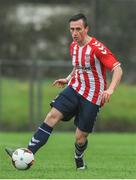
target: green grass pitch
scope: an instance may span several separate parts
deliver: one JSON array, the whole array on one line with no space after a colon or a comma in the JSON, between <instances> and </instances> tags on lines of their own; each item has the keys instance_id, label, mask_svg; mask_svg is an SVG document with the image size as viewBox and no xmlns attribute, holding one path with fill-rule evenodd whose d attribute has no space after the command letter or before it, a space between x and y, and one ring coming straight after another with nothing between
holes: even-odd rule
<instances>
[{"instance_id":1,"label":"green grass pitch","mask_svg":"<svg viewBox=\"0 0 136 180\"><path fill-rule=\"evenodd\" d=\"M4 147L11 147L15 149L19 147L26 147L27 144L33 133L0 133L0 179L4 178L19 179L55 179L87 179L104 178L102 179L110 178L114 179L121 178L119 179L130 178L136 178L136 134L118 134L112 133L108 134L104 133L94 133L89 136L89 143L88 148L85 154L85 159L88 165L88 169L84 171L76 171L75 166L73 159L74 149L74 133L60 133L54 132L45 146L39 150L35 157L35 163L31 169L24 171L20 171L16 169L12 166L11 161L4 151Z\"/></svg>"}]
</instances>

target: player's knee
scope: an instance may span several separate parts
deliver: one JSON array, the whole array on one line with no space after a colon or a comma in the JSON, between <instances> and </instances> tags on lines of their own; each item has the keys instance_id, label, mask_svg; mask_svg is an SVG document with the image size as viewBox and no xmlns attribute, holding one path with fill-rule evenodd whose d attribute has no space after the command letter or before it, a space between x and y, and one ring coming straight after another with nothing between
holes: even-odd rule
<instances>
[{"instance_id":1,"label":"player's knee","mask_svg":"<svg viewBox=\"0 0 136 180\"><path fill-rule=\"evenodd\" d=\"M77 135L76 138L76 142L79 146L83 146L81 145L85 144L86 140L87 140L87 136L83 134L79 134L81 135Z\"/></svg>"},{"instance_id":2,"label":"player's knee","mask_svg":"<svg viewBox=\"0 0 136 180\"><path fill-rule=\"evenodd\" d=\"M55 113L51 112L49 112L46 117L46 120L52 120L56 119L56 117Z\"/></svg>"},{"instance_id":3,"label":"player's knee","mask_svg":"<svg viewBox=\"0 0 136 180\"><path fill-rule=\"evenodd\" d=\"M60 121L61 117L62 116L58 115L60 114L55 111L51 110L47 115L44 122L48 124L48 125L52 127L58 123Z\"/></svg>"},{"instance_id":4,"label":"player's knee","mask_svg":"<svg viewBox=\"0 0 136 180\"><path fill-rule=\"evenodd\" d=\"M46 123L49 122L53 122L51 123L58 121L58 118L56 114L52 112L49 112L46 117L45 121Z\"/></svg>"}]
</instances>

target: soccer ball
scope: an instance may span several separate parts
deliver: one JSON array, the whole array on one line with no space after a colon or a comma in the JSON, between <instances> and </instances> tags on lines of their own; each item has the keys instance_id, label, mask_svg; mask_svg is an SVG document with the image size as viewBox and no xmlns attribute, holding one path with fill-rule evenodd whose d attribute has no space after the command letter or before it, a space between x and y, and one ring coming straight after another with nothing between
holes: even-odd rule
<instances>
[{"instance_id":1,"label":"soccer ball","mask_svg":"<svg viewBox=\"0 0 136 180\"><path fill-rule=\"evenodd\" d=\"M24 170L28 169L33 165L34 161L34 156L32 152L26 148L18 148L20 149L16 149L12 155L12 162L15 168L19 169L20 170Z\"/></svg>"}]
</instances>

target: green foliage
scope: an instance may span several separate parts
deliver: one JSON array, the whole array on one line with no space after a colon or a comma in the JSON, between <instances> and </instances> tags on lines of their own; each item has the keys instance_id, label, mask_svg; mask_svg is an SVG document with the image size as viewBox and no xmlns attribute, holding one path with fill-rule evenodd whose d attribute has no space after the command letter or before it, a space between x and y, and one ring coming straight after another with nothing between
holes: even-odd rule
<instances>
[{"instance_id":1,"label":"green foliage","mask_svg":"<svg viewBox=\"0 0 136 180\"><path fill-rule=\"evenodd\" d=\"M48 142L44 147L39 150L35 157L35 163L30 170L24 171L19 171L13 167L11 161L4 151L4 148L8 146L15 149L19 147L26 147L27 144L32 135L33 134L17 133L0 133L0 158L0 174L0 178L5 179L27 179L88 179L136 179L136 165L135 160L136 152L136 148L135 144L136 134L92 134L89 138L89 145L87 150L85 154L85 158L88 168L86 171L76 171L74 161L73 155L74 147L74 134L70 133L53 133Z\"/></svg>"}]
</instances>

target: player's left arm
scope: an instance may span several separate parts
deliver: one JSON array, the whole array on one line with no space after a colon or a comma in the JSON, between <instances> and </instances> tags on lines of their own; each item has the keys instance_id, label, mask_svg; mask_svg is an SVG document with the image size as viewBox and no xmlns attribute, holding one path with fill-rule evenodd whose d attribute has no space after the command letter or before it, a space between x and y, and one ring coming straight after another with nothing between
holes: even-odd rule
<instances>
[{"instance_id":1,"label":"player's left arm","mask_svg":"<svg viewBox=\"0 0 136 180\"><path fill-rule=\"evenodd\" d=\"M118 66L113 69L113 73L111 82L107 90L104 91L102 95L102 104L106 102L109 102L110 98L110 96L111 96L118 85L121 79L123 72L121 67L120 66L119 64Z\"/></svg>"},{"instance_id":2,"label":"player's left arm","mask_svg":"<svg viewBox=\"0 0 136 180\"><path fill-rule=\"evenodd\" d=\"M96 49L96 56L104 66L112 72L113 72L112 78L111 82L109 86L102 94L102 104L106 102L109 102L110 98L110 96L111 96L118 85L121 79L123 72L121 66L120 68L120 63L115 56L111 53L109 49L102 44L101 46Z\"/></svg>"}]
</instances>

